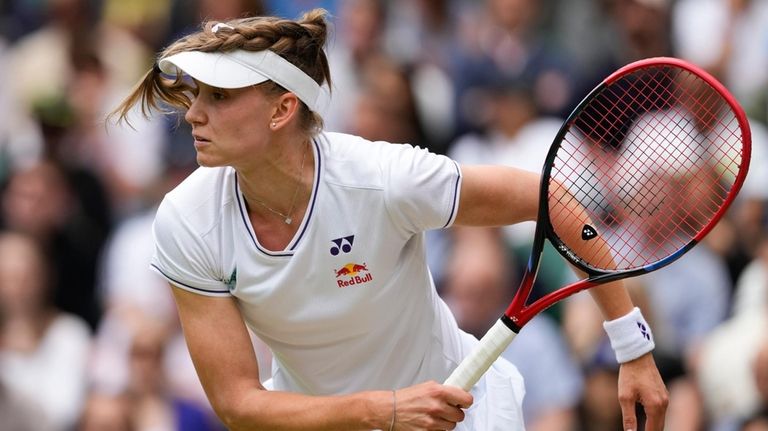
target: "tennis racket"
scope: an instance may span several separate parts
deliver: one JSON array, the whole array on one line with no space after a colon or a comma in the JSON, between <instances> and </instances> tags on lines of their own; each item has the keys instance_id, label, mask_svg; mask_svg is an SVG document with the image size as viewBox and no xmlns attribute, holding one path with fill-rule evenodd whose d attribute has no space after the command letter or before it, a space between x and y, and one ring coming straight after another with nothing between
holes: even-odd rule
<instances>
[{"instance_id":1,"label":"tennis racket","mask_svg":"<svg viewBox=\"0 0 768 431\"><path fill-rule=\"evenodd\" d=\"M518 290L506 311L481 340L473 352L461 362L445 383L469 390L510 343L525 324L538 313L557 302L578 292L600 284L650 272L670 264L696 245L717 223L736 196L747 174L751 148L750 130L744 112L724 86L700 68L679 59L660 57L633 62L612 73L582 100L562 125L546 157L541 177L538 216L531 254ZM586 278L547 294L527 304L536 277L545 240L549 241L567 261L587 274Z\"/></svg>"}]
</instances>

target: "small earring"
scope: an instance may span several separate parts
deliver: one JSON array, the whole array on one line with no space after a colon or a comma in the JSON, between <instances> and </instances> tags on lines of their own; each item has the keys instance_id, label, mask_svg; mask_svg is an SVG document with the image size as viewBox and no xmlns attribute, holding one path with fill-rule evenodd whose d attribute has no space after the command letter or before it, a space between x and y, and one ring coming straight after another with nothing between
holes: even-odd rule
<instances>
[{"instance_id":1,"label":"small earring","mask_svg":"<svg viewBox=\"0 0 768 431\"><path fill-rule=\"evenodd\" d=\"M276 126L276 122L272 122L271 125L272 128L274 129Z\"/></svg>"}]
</instances>

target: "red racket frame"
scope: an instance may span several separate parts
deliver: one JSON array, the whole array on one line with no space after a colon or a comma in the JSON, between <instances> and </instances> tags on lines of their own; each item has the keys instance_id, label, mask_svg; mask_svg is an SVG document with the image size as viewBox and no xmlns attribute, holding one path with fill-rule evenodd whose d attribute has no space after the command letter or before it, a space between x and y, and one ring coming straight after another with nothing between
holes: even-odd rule
<instances>
[{"instance_id":1,"label":"red racket frame","mask_svg":"<svg viewBox=\"0 0 768 431\"><path fill-rule=\"evenodd\" d=\"M640 69L655 67L671 66L686 70L700 78L721 95L725 101L732 109L742 131L743 148L741 156L742 163L733 185L726 196L723 203L707 225L698 232L690 242L671 255L654 263L636 269L621 271L605 271L591 267L574 255L567 253L558 246L563 244L554 232L548 213L548 198L550 173L553 160L560 145L552 145L544 165L540 188L538 221L534 237L534 246L520 285L511 303L501 319L516 333L537 314L561 300L596 285L629 277L656 270L673 262L689 250L712 230L725 213L737 195L746 177L751 153L751 133L746 115L736 100L722 84L704 70L681 59L666 57L656 57L642 60L626 65L610 75L588 94L571 113L562 126L553 142L561 142L580 114L593 98L619 79ZM542 296L531 304L526 305L534 284L538 269L545 238L551 242L561 255L578 268L587 273L588 277Z\"/></svg>"}]
</instances>

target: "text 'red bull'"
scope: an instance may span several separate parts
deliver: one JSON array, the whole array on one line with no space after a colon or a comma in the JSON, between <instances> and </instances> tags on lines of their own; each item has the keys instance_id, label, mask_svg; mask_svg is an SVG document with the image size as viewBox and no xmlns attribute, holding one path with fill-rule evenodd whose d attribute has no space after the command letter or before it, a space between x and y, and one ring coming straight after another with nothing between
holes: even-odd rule
<instances>
[{"instance_id":1,"label":"text 'red bull'","mask_svg":"<svg viewBox=\"0 0 768 431\"><path fill-rule=\"evenodd\" d=\"M349 263L334 272L337 279L338 288L344 288L369 282L373 280L373 276L368 270L366 264ZM364 276L360 272L367 272Z\"/></svg>"}]
</instances>

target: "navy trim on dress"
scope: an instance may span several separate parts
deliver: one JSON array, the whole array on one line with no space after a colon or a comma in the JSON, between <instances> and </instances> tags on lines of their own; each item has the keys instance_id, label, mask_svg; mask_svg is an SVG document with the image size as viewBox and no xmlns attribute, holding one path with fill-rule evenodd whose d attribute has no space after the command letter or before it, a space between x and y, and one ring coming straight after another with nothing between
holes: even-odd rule
<instances>
[{"instance_id":1,"label":"navy trim on dress","mask_svg":"<svg viewBox=\"0 0 768 431\"><path fill-rule=\"evenodd\" d=\"M456 211L458 205L457 201L458 195L458 190L461 178L461 171L457 163L454 160L453 162L457 171L457 177L454 189L453 201L450 215L447 222L443 227L444 228L448 227L452 223L454 218L454 214Z\"/></svg>"},{"instance_id":2,"label":"navy trim on dress","mask_svg":"<svg viewBox=\"0 0 768 431\"><path fill-rule=\"evenodd\" d=\"M305 234L310 222L313 212L319 189L321 168L321 153L319 145L315 139L312 140L313 144L316 149L316 163L315 170L316 172L315 185L313 193L306 218L306 223L303 224L302 230L297 237L290 249L291 250L295 250L304 234Z\"/></svg>"},{"instance_id":3,"label":"navy trim on dress","mask_svg":"<svg viewBox=\"0 0 768 431\"><path fill-rule=\"evenodd\" d=\"M278 257L292 256L294 252L307 230L313 214L318 192L320 185L321 161L321 152L317 141L313 139L313 143L316 149L316 176L311 199L300 233L289 244L289 248L285 251L275 252L265 249L258 243L247 216L247 212L243 206L243 198L240 191L238 178L235 173L235 194L242 220L247 231L255 247L261 252L269 256Z\"/></svg>"},{"instance_id":4,"label":"navy trim on dress","mask_svg":"<svg viewBox=\"0 0 768 431\"><path fill-rule=\"evenodd\" d=\"M173 283L197 291L216 294L221 294L221 296L230 296L230 292L225 290L225 291L206 289L201 288L189 285L173 278L168 275L160 268L151 262L150 266L160 273L164 277Z\"/></svg>"}]
</instances>

